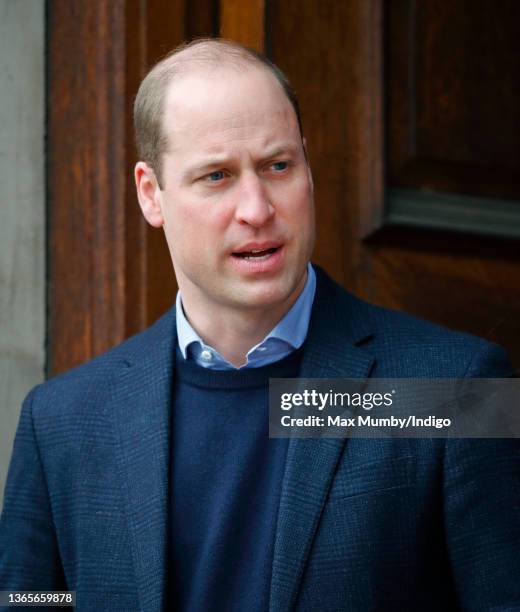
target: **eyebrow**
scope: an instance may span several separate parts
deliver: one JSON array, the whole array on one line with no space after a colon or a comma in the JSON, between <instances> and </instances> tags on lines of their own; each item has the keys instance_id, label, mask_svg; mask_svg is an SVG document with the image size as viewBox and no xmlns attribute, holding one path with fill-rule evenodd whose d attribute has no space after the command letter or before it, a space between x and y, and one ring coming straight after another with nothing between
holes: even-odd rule
<instances>
[{"instance_id":1,"label":"eyebrow","mask_svg":"<svg viewBox=\"0 0 520 612\"><path fill-rule=\"evenodd\" d=\"M229 156L223 156L216 156L207 158L191 167L187 168L183 174L183 178L191 178L198 175L203 174L209 171L213 168L219 167L229 162Z\"/></svg>"},{"instance_id":2,"label":"eyebrow","mask_svg":"<svg viewBox=\"0 0 520 612\"><path fill-rule=\"evenodd\" d=\"M284 144L278 145L269 150L268 149L264 158L265 159L276 157L283 155L296 155L298 148L292 144L286 143L288 144Z\"/></svg>"},{"instance_id":3,"label":"eyebrow","mask_svg":"<svg viewBox=\"0 0 520 612\"><path fill-rule=\"evenodd\" d=\"M183 174L183 178L191 178L207 172L213 169L227 164L233 158L227 155L215 155L207 158L187 169ZM265 150L265 151L261 156L261 161L266 160L284 155L295 155L298 149L293 145L288 143L284 143Z\"/></svg>"}]
</instances>

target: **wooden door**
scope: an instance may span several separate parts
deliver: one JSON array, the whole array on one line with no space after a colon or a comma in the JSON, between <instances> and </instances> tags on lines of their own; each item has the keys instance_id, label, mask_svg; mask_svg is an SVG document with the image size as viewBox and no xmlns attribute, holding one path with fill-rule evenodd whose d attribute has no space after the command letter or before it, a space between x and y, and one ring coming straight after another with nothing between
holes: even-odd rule
<instances>
[{"instance_id":1,"label":"wooden door","mask_svg":"<svg viewBox=\"0 0 520 612\"><path fill-rule=\"evenodd\" d=\"M49 373L55 373L88 359L149 324L172 303L175 290L170 260L161 232L149 229L142 220L134 193L132 170L134 159L130 109L140 79L155 60L187 37L220 34L264 51L288 74L299 96L316 189L318 236L314 259L346 287L367 299L505 344L520 367L520 210L519 57L514 45L520 34L520 4L515 1L365 0L282 2L275 0L92 0L49 1L48 187L49 203Z\"/></svg>"},{"instance_id":2,"label":"wooden door","mask_svg":"<svg viewBox=\"0 0 520 612\"><path fill-rule=\"evenodd\" d=\"M514 0L500 2L456 0L352 0L345 2L272 3L269 25L272 58L291 76L300 98L317 192L318 238L315 258L346 287L374 303L406 311L456 329L465 330L506 346L518 368L520 364L520 61L516 45L520 35L520 4Z\"/></svg>"}]
</instances>

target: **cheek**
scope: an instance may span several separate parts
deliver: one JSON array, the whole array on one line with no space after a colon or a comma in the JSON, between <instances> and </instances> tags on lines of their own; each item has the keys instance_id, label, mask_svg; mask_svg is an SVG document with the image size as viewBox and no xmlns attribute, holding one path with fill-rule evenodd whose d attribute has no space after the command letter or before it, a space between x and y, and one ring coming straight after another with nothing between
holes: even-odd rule
<instances>
[{"instance_id":1,"label":"cheek","mask_svg":"<svg viewBox=\"0 0 520 612\"><path fill-rule=\"evenodd\" d=\"M189 209L182 205L177 201L174 205L170 204L164 211L164 226L165 234L172 257L178 262L190 257L190 251L195 249L198 241L198 228L195 220L189 212Z\"/></svg>"},{"instance_id":2,"label":"cheek","mask_svg":"<svg viewBox=\"0 0 520 612\"><path fill-rule=\"evenodd\" d=\"M303 182L305 183L294 186L283 195L283 201L287 203L286 209L289 213L290 221L295 224L300 225L307 223L314 218L314 209L312 191L308 182Z\"/></svg>"},{"instance_id":3,"label":"cheek","mask_svg":"<svg viewBox=\"0 0 520 612\"><path fill-rule=\"evenodd\" d=\"M218 246L222 244L226 234L226 228L229 223L224 213L224 207L215 202L197 202L190 199L190 202L182 205L177 203L176 207L167 214L165 227L168 241L171 249L178 257L191 258L195 261L201 261L217 252Z\"/></svg>"}]
</instances>

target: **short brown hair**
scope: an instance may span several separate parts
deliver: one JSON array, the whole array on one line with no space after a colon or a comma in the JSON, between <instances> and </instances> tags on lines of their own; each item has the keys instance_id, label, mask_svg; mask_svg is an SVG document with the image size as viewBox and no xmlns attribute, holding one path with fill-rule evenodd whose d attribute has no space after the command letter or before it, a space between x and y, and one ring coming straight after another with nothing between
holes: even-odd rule
<instances>
[{"instance_id":1,"label":"short brown hair","mask_svg":"<svg viewBox=\"0 0 520 612\"><path fill-rule=\"evenodd\" d=\"M162 157L167 148L167 138L162 130L165 92L173 79L191 66L197 64L218 66L221 62L242 67L244 62L265 68L277 79L294 110L301 134L302 128L298 99L286 75L265 56L236 42L217 38L199 38L187 43L182 44L173 50L150 70L141 83L134 102L134 125L136 146L139 158L147 163L154 171L160 187L162 183Z\"/></svg>"}]
</instances>

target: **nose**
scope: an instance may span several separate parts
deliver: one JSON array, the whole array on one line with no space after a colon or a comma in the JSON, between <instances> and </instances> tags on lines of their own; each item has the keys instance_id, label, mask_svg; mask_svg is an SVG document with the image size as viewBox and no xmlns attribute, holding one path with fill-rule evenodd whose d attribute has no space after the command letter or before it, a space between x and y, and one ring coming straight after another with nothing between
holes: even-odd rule
<instances>
[{"instance_id":1,"label":"nose","mask_svg":"<svg viewBox=\"0 0 520 612\"><path fill-rule=\"evenodd\" d=\"M254 227L260 227L264 225L271 219L274 214L274 209L268 193L260 178L256 174L251 176L243 177L241 183L241 189L237 195L238 201L236 208L235 217L239 223L250 225Z\"/></svg>"}]
</instances>

